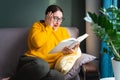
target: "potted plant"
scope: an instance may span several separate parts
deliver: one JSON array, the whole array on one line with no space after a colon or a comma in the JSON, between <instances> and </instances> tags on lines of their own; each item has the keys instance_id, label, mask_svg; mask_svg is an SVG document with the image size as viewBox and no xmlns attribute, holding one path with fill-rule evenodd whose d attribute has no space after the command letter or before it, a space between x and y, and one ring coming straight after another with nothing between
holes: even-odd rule
<instances>
[{"instance_id":1,"label":"potted plant","mask_svg":"<svg viewBox=\"0 0 120 80\"><path fill-rule=\"evenodd\" d=\"M118 65L119 62L120 64L120 52L119 54L120 50L120 9L114 6L110 6L110 7L106 9L102 8L100 10L100 14L98 15L95 13L88 12L86 17L84 19L92 24L91 25L91 26L93 30L96 35L97 36L102 40L107 43L108 47L110 48L109 52L111 56L112 54L113 56L113 61L112 59L113 70L114 70L118 69L116 68L114 69L115 64L113 64L114 63L116 63L115 61L117 61L117 65L118 68L119 63ZM119 74L118 78L116 78L116 71L114 71L115 79L116 80L120 79L120 75ZM108 51L107 49L104 49L104 51ZM118 73L120 74L120 72L117 72ZM120 70L116 70L118 71L120 71Z\"/></svg>"}]
</instances>

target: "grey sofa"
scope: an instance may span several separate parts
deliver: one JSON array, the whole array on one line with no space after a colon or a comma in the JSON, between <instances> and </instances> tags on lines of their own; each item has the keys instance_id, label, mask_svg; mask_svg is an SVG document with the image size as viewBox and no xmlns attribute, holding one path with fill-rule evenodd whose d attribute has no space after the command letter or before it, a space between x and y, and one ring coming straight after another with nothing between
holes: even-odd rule
<instances>
[{"instance_id":1,"label":"grey sofa","mask_svg":"<svg viewBox=\"0 0 120 80\"><path fill-rule=\"evenodd\" d=\"M7 80L7 77L12 77L10 76L14 75L18 61L19 57L24 54L27 49L27 37L29 29L30 28L0 28L0 80ZM97 80L99 72L98 71L95 67L95 66L90 63L86 64L85 63L82 67L83 72L83 76L82 74L84 80L88 80L87 79L86 77L90 77L94 78L92 77L97 78L94 80ZM75 27L66 27L70 33L71 35L71 37L77 37L79 33L79 30ZM90 78L88 79L90 80Z\"/></svg>"}]
</instances>

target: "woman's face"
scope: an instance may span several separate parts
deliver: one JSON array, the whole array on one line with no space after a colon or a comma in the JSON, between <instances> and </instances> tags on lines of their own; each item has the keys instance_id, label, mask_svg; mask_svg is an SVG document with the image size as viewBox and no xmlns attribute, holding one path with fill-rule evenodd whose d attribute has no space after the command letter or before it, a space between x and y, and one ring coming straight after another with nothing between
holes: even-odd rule
<instances>
[{"instance_id":1,"label":"woman's face","mask_svg":"<svg viewBox=\"0 0 120 80\"><path fill-rule=\"evenodd\" d=\"M56 30L57 30L57 29L61 24L61 23L63 20L63 13L61 11L57 11L53 13L53 29Z\"/></svg>"}]
</instances>

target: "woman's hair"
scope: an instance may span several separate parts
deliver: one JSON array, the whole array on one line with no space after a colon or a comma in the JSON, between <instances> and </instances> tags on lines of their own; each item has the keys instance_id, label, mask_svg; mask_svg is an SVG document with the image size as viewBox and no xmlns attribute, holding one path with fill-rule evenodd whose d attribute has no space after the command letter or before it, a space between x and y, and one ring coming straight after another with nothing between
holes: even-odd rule
<instances>
[{"instance_id":1,"label":"woman's hair","mask_svg":"<svg viewBox=\"0 0 120 80\"><path fill-rule=\"evenodd\" d=\"M45 14L47 15L48 12L52 12L53 13L57 11L61 11L63 14L63 11L59 6L55 5L52 5L48 6L48 8L46 10Z\"/></svg>"}]
</instances>

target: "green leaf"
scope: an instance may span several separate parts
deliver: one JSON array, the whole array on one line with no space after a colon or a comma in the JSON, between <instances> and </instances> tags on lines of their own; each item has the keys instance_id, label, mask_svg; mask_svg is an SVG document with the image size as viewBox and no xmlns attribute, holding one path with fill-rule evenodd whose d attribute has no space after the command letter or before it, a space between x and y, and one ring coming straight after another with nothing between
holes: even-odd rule
<instances>
[{"instance_id":1,"label":"green leaf","mask_svg":"<svg viewBox=\"0 0 120 80\"><path fill-rule=\"evenodd\" d=\"M113 51L109 53L112 54L113 54L115 58L115 59L120 61L120 53L119 55L120 49L120 9L114 6L110 6L110 7L106 9L100 8L101 15L100 13L99 15L94 13L88 12L89 15L93 22L92 24L91 22L91 26L93 30L96 35L97 36L101 39L106 42L108 46L111 50L109 51ZM107 49L104 49L105 54L106 53L108 52Z\"/></svg>"}]
</instances>

